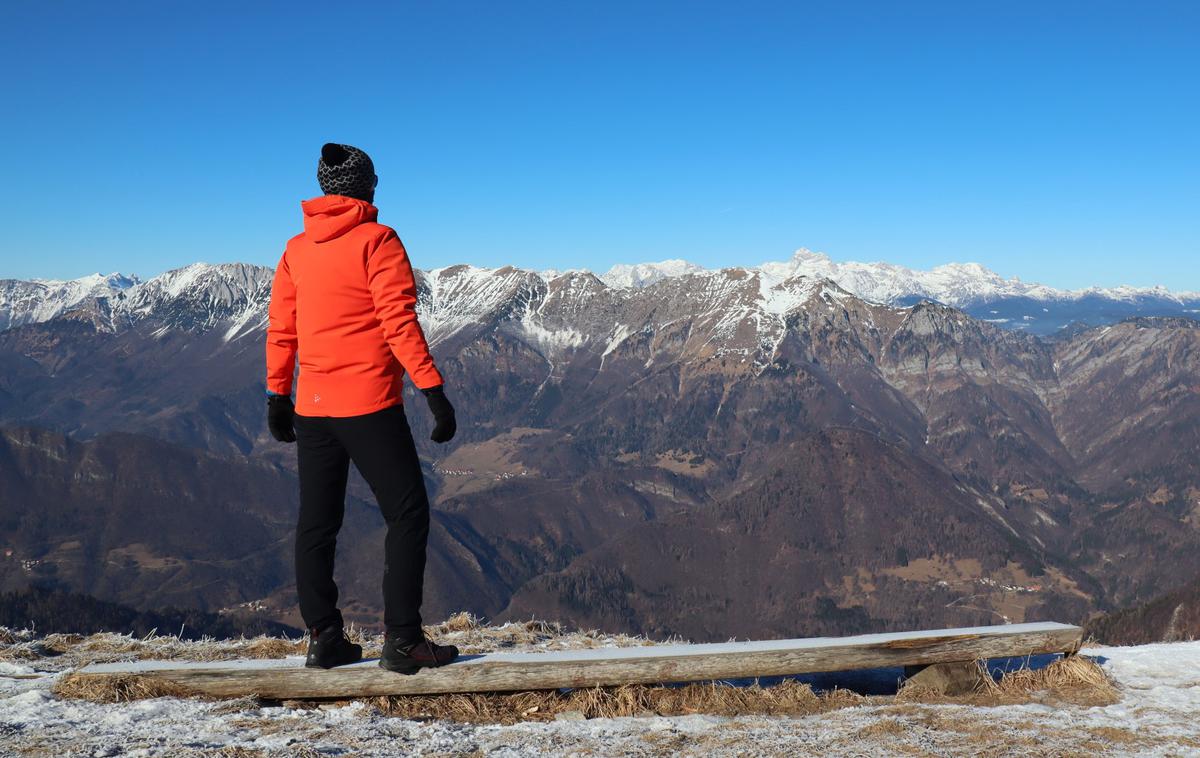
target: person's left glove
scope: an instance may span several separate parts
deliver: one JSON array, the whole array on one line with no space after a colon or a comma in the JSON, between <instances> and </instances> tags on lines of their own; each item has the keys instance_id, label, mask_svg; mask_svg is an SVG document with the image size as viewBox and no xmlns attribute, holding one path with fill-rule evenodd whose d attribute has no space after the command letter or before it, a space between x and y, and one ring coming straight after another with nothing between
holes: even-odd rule
<instances>
[{"instance_id":1,"label":"person's left glove","mask_svg":"<svg viewBox=\"0 0 1200 758\"><path fill-rule=\"evenodd\" d=\"M425 396L431 412L434 417L435 425L429 438L436 443L444 443L453 438L456 432L456 420L454 408L446 397L443 385L439 385L434 387L421 390Z\"/></svg>"},{"instance_id":2,"label":"person's left glove","mask_svg":"<svg viewBox=\"0 0 1200 758\"><path fill-rule=\"evenodd\" d=\"M268 400L268 425L271 435L278 441L286 443L293 443L297 440L294 428L294 406L291 397L286 395L269 395Z\"/></svg>"}]
</instances>

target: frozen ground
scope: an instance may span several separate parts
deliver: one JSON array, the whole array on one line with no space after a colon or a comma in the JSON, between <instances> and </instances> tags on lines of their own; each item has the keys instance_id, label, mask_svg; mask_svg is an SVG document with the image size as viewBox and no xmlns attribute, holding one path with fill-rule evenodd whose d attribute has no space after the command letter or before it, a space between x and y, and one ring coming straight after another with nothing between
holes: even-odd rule
<instances>
[{"instance_id":1,"label":"frozen ground","mask_svg":"<svg viewBox=\"0 0 1200 758\"><path fill-rule=\"evenodd\" d=\"M134 644L125 649L82 651L83 645L53 657L31 657L32 643L6 646L0 668L0 754L42 756L170 755L285 756L328 755L461 755L516 756L545 754L607 756L631 755L846 756L935 755L1021 756L1034 755L1200 755L1200 643L1174 643L1125 648L1094 648L1083 652L1098 657L1122 689L1118 704L1092 707L1043 703L987 707L974 705L872 704L808 716L718 718L702 715L537 722L501 726L406 720L388 716L366 703L312 707L264 707L252 701L211 702L165 698L109 705L59 699L50 692L56 677L82 660L172 656L169 642L152 654ZM464 640L466 648L543 649L550 647L646 644L638 639L590 636L511 635L507 638ZM218 643L205 654L220 657L223 649Z\"/></svg>"}]
</instances>

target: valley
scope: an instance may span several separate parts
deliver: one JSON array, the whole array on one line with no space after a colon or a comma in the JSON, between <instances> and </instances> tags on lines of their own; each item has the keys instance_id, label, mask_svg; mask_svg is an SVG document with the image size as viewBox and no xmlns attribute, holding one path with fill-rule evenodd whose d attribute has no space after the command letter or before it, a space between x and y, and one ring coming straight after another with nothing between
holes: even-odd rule
<instances>
[{"instance_id":1,"label":"valley","mask_svg":"<svg viewBox=\"0 0 1200 758\"><path fill-rule=\"evenodd\" d=\"M419 312L459 414L460 435L445 448L427 442L430 420L420 397L405 396L436 510L425 607L432 618L463 610L501 620L534 616L613 631L708 640L740 636L800 636L1050 618L1079 622L1099 612L1144 603L1199 576L1200 323L1189 318L1140 316L1047 338L987 321L944 303L887 304L864 299L829 279L769 269L641 271L635 283L578 271L555 274L458 266L419 274ZM4 589L42 582L144 609L166 602L213 611L249 603L279 621L293 623L289 535L295 507L294 452L266 435L262 394L262 334L271 270L240 265L190 267L104 295L93 291L41 321L11 313L0 336L0 453L7 559L0 567ZM356 477L338 561L349 616L366 624L377 619L381 519Z\"/></svg>"}]
</instances>

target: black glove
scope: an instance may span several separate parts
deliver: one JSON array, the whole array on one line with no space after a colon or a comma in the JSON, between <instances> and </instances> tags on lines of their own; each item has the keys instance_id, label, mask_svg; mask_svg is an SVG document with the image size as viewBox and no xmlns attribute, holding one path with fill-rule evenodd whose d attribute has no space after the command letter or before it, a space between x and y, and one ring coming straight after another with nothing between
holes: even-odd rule
<instances>
[{"instance_id":1,"label":"black glove","mask_svg":"<svg viewBox=\"0 0 1200 758\"><path fill-rule=\"evenodd\" d=\"M427 400L431 412L434 417L435 425L429 438L436 443L445 443L454 437L456 430L456 421L454 409L445 395L443 384L434 387L422 390Z\"/></svg>"},{"instance_id":2,"label":"black glove","mask_svg":"<svg viewBox=\"0 0 1200 758\"><path fill-rule=\"evenodd\" d=\"M294 405L290 396L282 395L270 395L268 399L268 426L271 434L278 442L293 443L297 440L294 428Z\"/></svg>"}]
</instances>

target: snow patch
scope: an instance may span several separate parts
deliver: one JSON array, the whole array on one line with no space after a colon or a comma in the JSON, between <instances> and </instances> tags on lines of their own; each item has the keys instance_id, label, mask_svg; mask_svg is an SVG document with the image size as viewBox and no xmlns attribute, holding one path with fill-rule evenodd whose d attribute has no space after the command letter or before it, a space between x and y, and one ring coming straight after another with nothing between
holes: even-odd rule
<instances>
[{"instance_id":1,"label":"snow patch","mask_svg":"<svg viewBox=\"0 0 1200 758\"><path fill-rule=\"evenodd\" d=\"M618 324L612 333L608 342L601 356L605 357L613 352L623 341L629 337L632 332L628 326L623 324Z\"/></svg>"},{"instance_id":2,"label":"snow patch","mask_svg":"<svg viewBox=\"0 0 1200 758\"><path fill-rule=\"evenodd\" d=\"M538 322L532 314L526 314L520 323L525 335L540 345L554 349L578 348L587 341L586 336L573 328L565 327L551 329Z\"/></svg>"}]
</instances>

